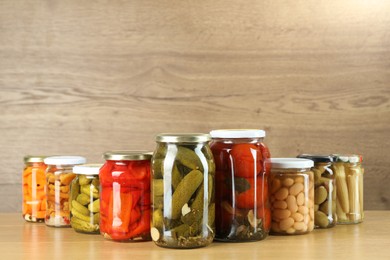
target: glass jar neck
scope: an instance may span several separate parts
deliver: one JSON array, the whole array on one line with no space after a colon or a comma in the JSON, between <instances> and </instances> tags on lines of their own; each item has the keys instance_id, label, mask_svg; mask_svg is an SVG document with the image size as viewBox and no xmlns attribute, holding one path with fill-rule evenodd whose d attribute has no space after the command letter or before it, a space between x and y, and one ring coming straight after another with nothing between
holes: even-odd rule
<instances>
[{"instance_id":1,"label":"glass jar neck","mask_svg":"<svg viewBox=\"0 0 390 260\"><path fill-rule=\"evenodd\" d=\"M213 138L212 140L213 142L230 143L234 144L243 143L251 143L255 144L256 143L263 142L264 138L263 137L261 138Z\"/></svg>"}]
</instances>

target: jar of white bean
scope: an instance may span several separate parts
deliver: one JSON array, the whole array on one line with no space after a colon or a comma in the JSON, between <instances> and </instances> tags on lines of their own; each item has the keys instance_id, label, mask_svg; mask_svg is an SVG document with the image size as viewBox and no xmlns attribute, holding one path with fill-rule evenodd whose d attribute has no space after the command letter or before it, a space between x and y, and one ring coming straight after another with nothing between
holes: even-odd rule
<instances>
[{"instance_id":1,"label":"jar of white bean","mask_svg":"<svg viewBox=\"0 0 390 260\"><path fill-rule=\"evenodd\" d=\"M270 179L270 196L272 223L271 224L271 234L286 235L290 235L305 234L311 232L314 228L314 175L310 168L314 165L313 160L294 158L271 158L272 165Z\"/></svg>"}]
</instances>

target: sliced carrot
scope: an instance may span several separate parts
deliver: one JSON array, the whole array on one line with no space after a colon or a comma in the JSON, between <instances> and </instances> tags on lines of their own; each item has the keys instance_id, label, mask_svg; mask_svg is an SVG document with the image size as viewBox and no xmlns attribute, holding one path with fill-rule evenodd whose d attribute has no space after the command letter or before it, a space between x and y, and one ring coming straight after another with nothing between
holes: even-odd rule
<instances>
[{"instance_id":1,"label":"sliced carrot","mask_svg":"<svg viewBox=\"0 0 390 260\"><path fill-rule=\"evenodd\" d=\"M46 214L46 211L37 211L36 214L36 218L40 219L44 219Z\"/></svg>"}]
</instances>

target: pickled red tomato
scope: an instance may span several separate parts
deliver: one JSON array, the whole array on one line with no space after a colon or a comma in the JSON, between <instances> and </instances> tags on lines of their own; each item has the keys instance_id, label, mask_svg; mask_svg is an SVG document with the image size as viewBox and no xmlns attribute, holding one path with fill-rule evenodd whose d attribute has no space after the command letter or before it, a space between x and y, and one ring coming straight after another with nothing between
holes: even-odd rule
<instances>
[{"instance_id":1,"label":"pickled red tomato","mask_svg":"<svg viewBox=\"0 0 390 260\"><path fill-rule=\"evenodd\" d=\"M240 193L236 191L235 199L236 197L236 204L238 208L247 209L253 209L255 205L258 207L263 206L261 205L266 205L268 200L268 182L263 180L262 178L257 178L257 180L255 184L255 179L249 178L245 180L249 181L250 187L249 189L245 191Z\"/></svg>"},{"instance_id":2,"label":"pickled red tomato","mask_svg":"<svg viewBox=\"0 0 390 260\"><path fill-rule=\"evenodd\" d=\"M234 144L230 153L233 157L234 169L234 174L236 177L251 178L260 173L263 169L263 157L261 151L258 145L252 144L244 143L240 144Z\"/></svg>"}]
</instances>

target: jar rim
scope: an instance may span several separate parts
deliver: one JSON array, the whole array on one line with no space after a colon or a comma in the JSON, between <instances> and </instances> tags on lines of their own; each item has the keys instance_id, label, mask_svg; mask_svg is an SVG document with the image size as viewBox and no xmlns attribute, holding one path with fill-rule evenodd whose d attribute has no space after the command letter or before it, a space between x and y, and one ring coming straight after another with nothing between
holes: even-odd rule
<instances>
[{"instance_id":1,"label":"jar rim","mask_svg":"<svg viewBox=\"0 0 390 260\"><path fill-rule=\"evenodd\" d=\"M330 163L334 161L335 157L331 155L312 154L311 154L301 154L297 156L297 158L308 159L314 161L314 163L322 163L320 162L326 163Z\"/></svg>"},{"instance_id":2,"label":"jar rim","mask_svg":"<svg viewBox=\"0 0 390 260\"><path fill-rule=\"evenodd\" d=\"M211 138L259 138L263 138L266 136L266 132L264 130L258 129L219 129L210 131Z\"/></svg>"},{"instance_id":3,"label":"jar rim","mask_svg":"<svg viewBox=\"0 0 390 260\"><path fill-rule=\"evenodd\" d=\"M152 152L146 151L138 151L128 150L126 151L108 151L103 154L103 156L105 160L122 161L127 161L146 160L151 160L152 156Z\"/></svg>"},{"instance_id":4,"label":"jar rim","mask_svg":"<svg viewBox=\"0 0 390 260\"><path fill-rule=\"evenodd\" d=\"M334 161L337 162L354 163L361 163L363 161L363 157L362 155L354 154L332 154L333 157L334 155Z\"/></svg>"},{"instance_id":5,"label":"jar rim","mask_svg":"<svg viewBox=\"0 0 390 260\"><path fill-rule=\"evenodd\" d=\"M293 169L306 168L310 168L314 166L314 162L313 161L308 159L294 158L272 158L270 159L272 167L273 168Z\"/></svg>"},{"instance_id":6,"label":"jar rim","mask_svg":"<svg viewBox=\"0 0 390 260\"><path fill-rule=\"evenodd\" d=\"M161 133L156 136L156 142L171 143L203 143L208 142L211 140L211 136L209 134L199 133Z\"/></svg>"},{"instance_id":7,"label":"jar rim","mask_svg":"<svg viewBox=\"0 0 390 260\"><path fill-rule=\"evenodd\" d=\"M81 175L98 175L101 167L104 165L100 164L81 164L83 165L78 165L73 167L73 173Z\"/></svg>"},{"instance_id":8,"label":"jar rim","mask_svg":"<svg viewBox=\"0 0 390 260\"><path fill-rule=\"evenodd\" d=\"M86 158L81 156L52 156L44 159L45 164L50 165L72 165L85 164L86 162Z\"/></svg>"},{"instance_id":9,"label":"jar rim","mask_svg":"<svg viewBox=\"0 0 390 260\"><path fill-rule=\"evenodd\" d=\"M37 163L44 162L44 159L48 157L47 156L39 155L26 155L24 158L24 163Z\"/></svg>"}]
</instances>

